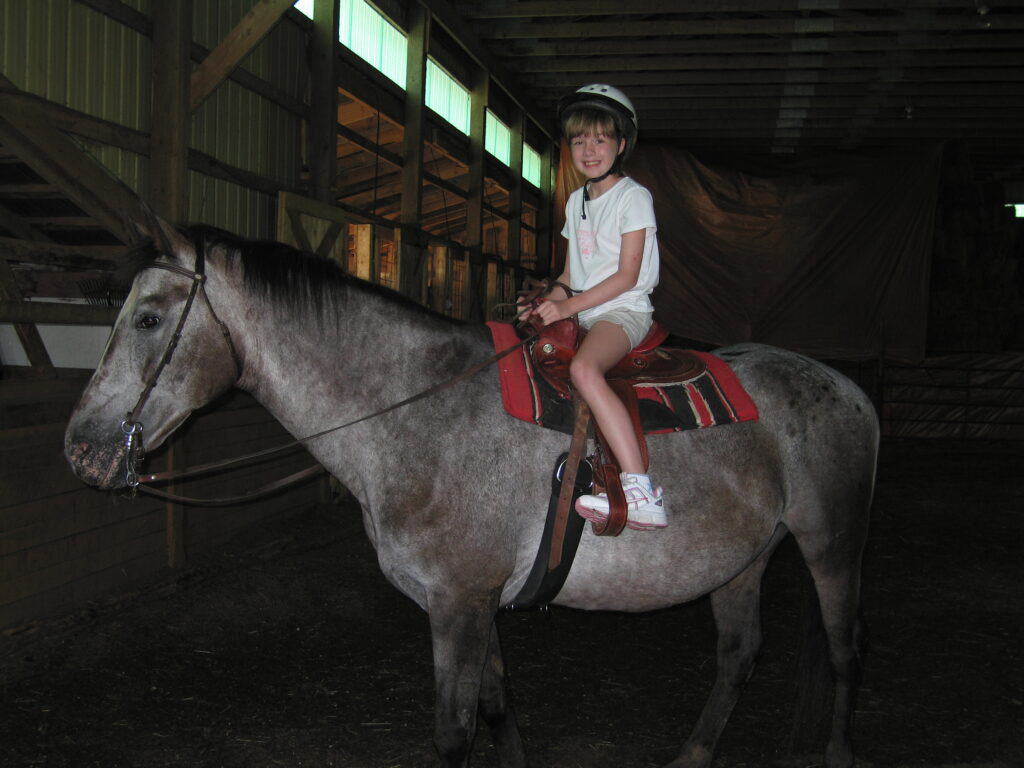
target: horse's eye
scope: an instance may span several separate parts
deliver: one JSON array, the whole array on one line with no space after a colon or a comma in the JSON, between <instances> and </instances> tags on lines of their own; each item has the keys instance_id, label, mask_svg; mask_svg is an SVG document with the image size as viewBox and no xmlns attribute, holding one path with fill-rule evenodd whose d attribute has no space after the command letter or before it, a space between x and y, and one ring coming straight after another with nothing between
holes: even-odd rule
<instances>
[{"instance_id":1,"label":"horse's eye","mask_svg":"<svg viewBox=\"0 0 1024 768\"><path fill-rule=\"evenodd\" d=\"M154 315L142 315L137 322L137 328L147 330L157 327L161 321L161 317Z\"/></svg>"}]
</instances>

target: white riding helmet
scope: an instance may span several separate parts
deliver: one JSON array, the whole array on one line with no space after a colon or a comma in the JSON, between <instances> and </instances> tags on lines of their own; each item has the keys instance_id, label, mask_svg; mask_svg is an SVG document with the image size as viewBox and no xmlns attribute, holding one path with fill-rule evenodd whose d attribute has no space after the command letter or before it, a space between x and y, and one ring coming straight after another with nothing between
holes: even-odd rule
<instances>
[{"instance_id":1,"label":"white riding helmet","mask_svg":"<svg viewBox=\"0 0 1024 768\"><path fill-rule=\"evenodd\" d=\"M593 109L605 112L612 116L620 135L627 142L619 160L625 160L637 144L638 122L635 109L631 101L619 88L606 84L589 84L583 86L560 100L558 106L558 119L561 130L564 136L566 121L572 113L581 109Z\"/></svg>"}]
</instances>

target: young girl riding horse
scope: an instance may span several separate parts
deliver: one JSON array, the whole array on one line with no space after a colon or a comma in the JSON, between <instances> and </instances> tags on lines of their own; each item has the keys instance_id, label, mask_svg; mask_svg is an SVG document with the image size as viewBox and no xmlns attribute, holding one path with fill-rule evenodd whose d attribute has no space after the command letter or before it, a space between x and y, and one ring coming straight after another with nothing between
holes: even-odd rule
<instances>
[{"instance_id":1,"label":"young girl riding horse","mask_svg":"<svg viewBox=\"0 0 1024 768\"><path fill-rule=\"evenodd\" d=\"M628 526L635 529L653 529L667 526L663 489L653 486L644 468L640 449L628 412L605 380L605 374L644 338L651 328L653 307L649 297L659 278L659 260L653 199L648 190L624 174L621 166L636 144L638 124L632 103L619 89L600 83L582 87L559 102L559 121L576 169L586 177L585 185L571 194L566 205L566 222L561 234L569 240L565 267L557 281L572 287L572 295L557 287L561 299L550 296L531 312L546 325L577 314L586 334L570 366L572 384L588 404L599 427L619 463L628 512ZM607 495L583 495L576 504L577 512L589 520L604 520L610 512Z\"/></svg>"}]
</instances>

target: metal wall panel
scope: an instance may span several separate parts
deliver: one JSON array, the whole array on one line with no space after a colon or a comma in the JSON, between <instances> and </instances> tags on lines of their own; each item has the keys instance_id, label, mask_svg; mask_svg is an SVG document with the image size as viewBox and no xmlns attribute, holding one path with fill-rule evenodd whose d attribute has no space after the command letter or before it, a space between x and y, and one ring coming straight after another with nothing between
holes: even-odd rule
<instances>
[{"instance_id":1,"label":"metal wall panel","mask_svg":"<svg viewBox=\"0 0 1024 768\"><path fill-rule=\"evenodd\" d=\"M276 199L272 196L236 184L195 172L189 172L189 204L188 219L193 222L210 224L240 235L261 239L271 239L275 236Z\"/></svg>"}]
</instances>

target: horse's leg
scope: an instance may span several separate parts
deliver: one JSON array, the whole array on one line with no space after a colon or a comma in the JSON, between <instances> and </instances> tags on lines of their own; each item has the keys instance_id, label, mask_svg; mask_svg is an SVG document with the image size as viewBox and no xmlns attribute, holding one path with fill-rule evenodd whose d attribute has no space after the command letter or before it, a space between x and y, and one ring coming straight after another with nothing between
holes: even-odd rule
<instances>
[{"instance_id":1,"label":"horse's leg","mask_svg":"<svg viewBox=\"0 0 1024 768\"><path fill-rule=\"evenodd\" d=\"M715 747L744 686L752 674L762 642L760 614L760 585L765 568L776 547L787 532L781 525L762 553L743 571L726 584L711 593L710 598L718 633L717 648L717 675L712 691L693 730L677 758L665 768L706 768L711 765Z\"/></svg>"},{"instance_id":2,"label":"horse's leg","mask_svg":"<svg viewBox=\"0 0 1024 768\"><path fill-rule=\"evenodd\" d=\"M431 627L436 691L435 716L435 745L444 768L465 768L468 764L472 743L475 733L477 712L480 701L482 679L497 602L496 594L481 599L463 598L450 594L436 594L427 599Z\"/></svg>"},{"instance_id":3,"label":"horse's leg","mask_svg":"<svg viewBox=\"0 0 1024 768\"><path fill-rule=\"evenodd\" d=\"M854 761L850 737L855 701L860 674L859 640L861 632L859 612L861 556L866 535L866 530L851 530L829 535L795 535L797 541L814 581L829 646L829 657L835 681L832 727L825 758L826 768L852 768Z\"/></svg>"},{"instance_id":4,"label":"horse's leg","mask_svg":"<svg viewBox=\"0 0 1024 768\"><path fill-rule=\"evenodd\" d=\"M507 699L504 676L504 665L496 625L492 622L487 657L484 665L480 693L479 713L489 727L499 758L499 764L504 768L525 768L527 762L512 708Z\"/></svg>"}]
</instances>

